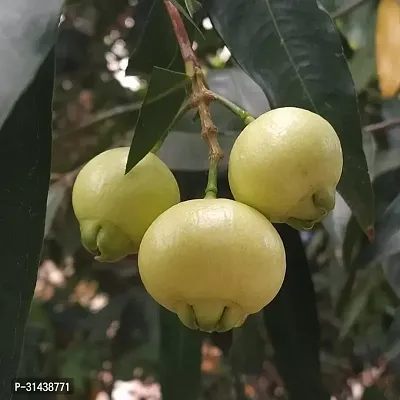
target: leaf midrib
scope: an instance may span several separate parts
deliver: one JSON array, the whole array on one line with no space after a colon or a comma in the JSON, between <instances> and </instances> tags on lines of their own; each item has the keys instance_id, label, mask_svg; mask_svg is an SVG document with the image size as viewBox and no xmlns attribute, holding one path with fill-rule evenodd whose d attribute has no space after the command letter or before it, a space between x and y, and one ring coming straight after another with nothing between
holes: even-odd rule
<instances>
[{"instance_id":1,"label":"leaf midrib","mask_svg":"<svg viewBox=\"0 0 400 400\"><path fill-rule=\"evenodd\" d=\"M270 0L264 0L270 14L273 23L277 33L279 35L280 41L289 59L290 63L296 74L309 100L315 112L319 112L308 90L307 86L302 77L291 55L287 46L284 38L278 25L277 20L270 4Z\"/></svg>"}]
</instances>

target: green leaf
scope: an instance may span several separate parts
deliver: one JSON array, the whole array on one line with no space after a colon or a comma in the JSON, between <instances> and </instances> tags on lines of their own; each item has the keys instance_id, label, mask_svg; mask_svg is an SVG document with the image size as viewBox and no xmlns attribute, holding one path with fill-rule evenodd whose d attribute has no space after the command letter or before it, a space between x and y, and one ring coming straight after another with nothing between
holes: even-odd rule
<instances>
[{"instance_id":1,"label":"green leaf","mask_svg":"<svg viewBox=\"0 0 400 400\"><path fill-rule=\"evenodd\" d=\"M43 241L47 195L49 187L52 131L52 102L54 67L54 50L48 54L45 48L35 47L35 57L45 59L33 80L15 104L11 113L7 118L0 130L1 143L0 170L0 232L2 247L2 268L0 284L0 319L2 327L0 345L0 399L11 399L11 380L18 375L21 352L25 328L35 287L40 254ZM17 63L24 64L29 62L29 54L17 51L21 48L17 44L13 51L20 55ZM13 72L6 72L2 75L12 80ZM2 112L9 110L9 104L1 108ZM55 34L56 23L51 31Z\"/></svg>"},{"instance_id":2,"label":"green leaf","mask_svg":"<svg viewBox=\"0 0 400 400\"><path fill-rule=\"evenodd\" d=\"M186 19L197 31L204 40L204 36L202 32L197 25L192 19L196 11L198 11L201 7L200 3L199 3L195 0L185 0L185 7L177 0L170 0L170 1L180 12Z\"/></svg>"},{"instance_id":3,"label":"green leaf","mask_svg":"<svg viewBox=\"0 0 400 400\"><path fill-rule=\"evenodd\" d=\"M341 140L344 157L344 168L338 190L355 215L365 231L374 225L373 206L373 196L364 153L362 147L361 127L353 81L343 53L340 38L331 19L325 10L321 9L314 0L306 0L299 2L288 0L237 0L233 2L226 2L215 0L205 0L205 6L209 13L214 26L228 47L237 63L258 83L268 97L272 108L290 106L308 109L319 114L330 122L335 128Z\"/></svg>"},{"instance_id":4,"label":"green leaf","mask_svg":"<svg viewBox=\"0 0 400 400\"><path fill-rule=\"evenodd\" d=\"M137 46L130 57L128 66L126 70L127 74L142 73L147 74L151 74L154 67L169 69L178 72L184 72L185 68L180 51L173 29L172 25L164 5L164 2L160 0L139 1L135 9L136 16L135 21L145 21L144 26L137 24L131 31L129 41L133 41L139 34L140 36ZM189 38L192 34L193 28L187 27Z\"/></svg>"},{"instance_id":5,"label":"green leaf","mask_svg":"<svg viewBox=\"0 0 400 400\"><path fill-rule=\"evenodd\" d=\"M181 323L176 315L160 306L160 359L161 363L160 380L163 396L163 400L197 400L201 392L201 348L204 336L201 332L188 329Z\"/></svg>"},{"instance_id":6,"label":"green leaf","mask_svg":"<svg viewBox=\"0 0 400 400\"><path fill-rule=\"evenodd\" d=\"M63 201L65 197L67 190L67 186L63 181L59 181L54 183L50 186L48 195L47 204L47 209L45 223L45 232L44 236L47 237L52 225L57 212Z\"/></svg>"},{"instance_id":7,"label":"green leaf","mask_svg":"<svg viewBox=\"0 0 400 400\"><path fill-rule=\"evenodd\" d=\"M372 268L363 279L358 282L358 285L346 307L343 312L344 314L342 324L339 335L339 339L342 340L349 334L351 330L358 320L363 315L371 295L382 283L382 271L378 268Z\"/></svg>"},{"instance_id":8,"label":"green leaf","mask_svg":"<svg viewBox=\"0 0 400 400\"><path fill-rule=\"evenodd\" d=\"M362 7L349 14L349 18L357 16L358 20L351 23L352 29L349 33L351 36L346 35L348 39L353 46L356 44L357 49L349 62L349 66L357 92L359 92L364 89L373 77L376 76L375 41L376 16L375 5L372 3L367 3Z\"/></svg>"},{"instance_id":9,"label":"green leaf","mask_svg":"<svg viewBox=\"0 0 400 400\"><path fill-rule=\"evenodd\" d=\"M0 77L1 96L0 117L0 126L2 125L25 89L31 83L48 52L55 43L57 34L55 30L60 17L61 6L64 2L60 0L51 1L43 0L32 2L28 0L14 0L2 4L0 23L2 34L0 40L0 52L3 56L1 62L2 73Z\"/></svg>"},{"instance_id":10,"label":"green leaf","mask_svg":"<svg viewBox=\"0 0 400 400\"><path fill-rule=\"evenodd\" d=\"M285 246L287 261L287 268L285 280L280 291L274 300L264 308L264 316L266 327L275 351L276 364L284 381L291 400L302 400L306 399L321 400L329 400L330 396L324 389L322 384L319 358L320 344L320 333L316 307L316 300L312 281L305 252L298 232L286 225L281 224L276 226Z\"/></svg>"},{"instance_id":11,"label":"green leaf","mask_svg":"<svg viewBox=\"0 0 400 400\"><path fill-rule=\"evenodd\" d=\"M267 356L264 351L266 345L265 336L265 330L263 326L262 313L250 314L244 325L239 328L233 330L233 340L229 355L229 357L233 370L239 374L252 375L256 376L260 375L263 370L263 365Z\"/></svg>"},{"instance_id":12,"label":"green leaf","mask_svg":"<svg viewBox=\"0 0 400 400\"><path fill-rule=\"evenodd\" d=\"M378 387L374 386L372 387L368 387L366 388L362 398L361 400L387 400L387 398L383 392Z\"/></svg>"},{"instance_id":13,"label":"green leaf","mask_svg":"<svg viewBox=\"0 0 400 400\"><path fill-rule=\"evenodd\" d=\"M199 11L201 7L201 3L199 1L195 0L185 0L185 4L188 11L191 17L193 17L195 13Z\"/></svg>"},{"instance_id":14,"label":"green leaf","mask_svg":"<svg viewBox=\"0 0 400 400\"><path fill-rule=\"evenodd\" d=\"M155 67L152 74L148 89L137 119L135 130L127 162L126 173L130 171L154 146L168 131L173 123L185 99L186 93L185 85L187 81L186 75L179 73Z\"/></svg>"},{"instance_id":15,"label":"green leaf","mask_svg":"<svg viewBox=\"0 0 400 400\"><path fill-rule=\"evenodd\" d=\"M397 295L400 298L400 225L400 193L387 208L378 225L380 229L377 232L375 241L372 246L374 253L374 259L380 262L386 277L393 290Z\"/></svg>"}]
</instances>

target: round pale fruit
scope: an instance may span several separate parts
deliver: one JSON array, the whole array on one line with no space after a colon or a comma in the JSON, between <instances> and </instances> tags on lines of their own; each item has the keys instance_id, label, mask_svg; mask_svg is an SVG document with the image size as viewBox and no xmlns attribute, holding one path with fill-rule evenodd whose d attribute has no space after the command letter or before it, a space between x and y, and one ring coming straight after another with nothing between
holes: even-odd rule
<instances>
[{"instance_id":1,"label":"round pale fruit","mask_svg":"<svg viewBox=\"0 0 400 400\"><path fill-rule=\"evenodd\" d=\"M122 147L105 151L94 158L85 165L78 175L73 188L72 201L75 214L80 224L82 242L87 249L95 254L97 260L107 262L114 262L138 251L140 243L145 232L154 220L163 212L180 201L180 194L178 185L173 175L166 165L155 155L151 153L147 154L126 176L125 171L129 147Z\"/></svg>"},{"instance_id":2,"label":"round pale fruit","mask_svg":"<svg viewBox=\"0 0 400 400\"><path fill-rule=\"evenodd\" d=\"M243 204L227 199L197 199L183 202L170 208L156 219L145 234L140 247L138 258L139 272L146 289L155 300L169 310L176 313L183 324L190 328L206 331L226 331L242 325L249 314L258 312L276 296L282 285L286 268L286 258L283 244L279 235L270 222L257 211Z\"/></svg>"},{"instance_id":3,"label":"round pale fruit","mask_svg":"<svg viewBox=\"0 0 400 400\"><path fill-rule=\"evenodd\" d=\"M340 141L333 127L322 117L305 109L286 107L272 110L262 115L252 122L244 129L235 142L230 155L228 170L230 188L235 199L258 210L274 223L287 223L297 229L311 229L315 223L320 221L334 208L336 187L341 176L343 164L343 157Z\"/></svg>"}]
</instances>

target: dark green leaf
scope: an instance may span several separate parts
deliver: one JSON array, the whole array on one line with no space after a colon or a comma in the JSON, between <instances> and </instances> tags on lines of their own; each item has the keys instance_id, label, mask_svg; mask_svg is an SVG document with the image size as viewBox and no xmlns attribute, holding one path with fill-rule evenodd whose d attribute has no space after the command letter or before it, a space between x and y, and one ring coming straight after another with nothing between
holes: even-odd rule
<instances>
[{"instance_id":1,"label":"dark green leaf","mask_svg":"<svg viewBox=\"0 0 400 400\"><path fill-rule=\"evenodd\" d=\"M260 375L263 370L263 365L266 359L266 355L264 350L266 345L264 328L262 318L262 313L257 313L249 316L243 326L233 330L233 340L229 356L232 367L235 372L239 374L252 375L256 376Z\"/></svg>"},{"instance_id":2,"label":"dark green leaf","mask_svg":"<svg viewBox=\"0 0 400 400\"><path fill-rule=\"evenodd\" d=\"M377 230L375 243L371 246L374 251L374 259L379 260L381 264L386 277L394 292L400 297L400 216L400 195L398 195L388 207L379 223L379 230Z\"/></svg>"},{"instance_id":3,"label":"dark green leaf","mask_svg":"<svg viewBox=\"0 0 400 400\"><path fill-rule=\"evenodd\" d=\"M201 3L199 1L195 0L185 0L185 4L188 11L191 17L198 11L199 11L201 7Z\"/></svg>"},{"instance_id":4,"label":"dark green leaf","mask_svg":"<svg viewBox=\"0 0 400 400\"><path fill-rule=\"evenodd\" d=\"M0 320L2 324L0 346L0 399L11 399L11 382L18 374L23 338L37 276L37 271L44 233L47 194L49 188L52 130L52 111L51 106L53 90L54 62L54 53L52 50L37 72L34 79L16 103L0 130L1 144L0 171L0 231L2 247L2 274L0 286ZM35 57L43 60L49 51L35 47ZM24 65L29 62L29 54L21 56L22 52L17 52L19 56L18 63ZM6 72L2 77L13 83L13 72ZM10 109L8 104L3 105L2 112L7 113ZM56 25L53 20L52 33L55 34ZM28 6L20 15L30 11ZM42 12L46 9L38 7ZM17 46L13 51L21 48ZM26 79L22 74L20 78ZM16 81L17 86L21 82Z\"/></svg>"},{"instance_id":5,"label":"dark green leaf","mask_svg":"<svg viewBox=\"0 0 400 400\"><path fill-rule=\"evenodd\" d=\"M264 308L264 316L268 333L275 351L276 364L284 380L291 400L302 400L306 399L321 400L329 400L329 396L322 386L319 356L320 347L320 334L316 306L316 300L312 281L305 252L298 232L286 225L277 225L276 227L284 242L287 260L287 269L284 284L276 297L269 305Z\"/></svg>"},{"instance_id":6,"label":"dark green leaf","mask_svg":"<svg viewBox=\"0 0 400 400\"><path fill-rule=\"evenodd\" d=\"M162 390L164 400L197 400L201 391L201 348L204 335L199 331L190 330L183 325L175 314L168 311L160 306L160 354L161 368L160 379Z\"/></svg>"},{"instance_id":7,"label":"dark green leaf","mask_svg":"<svg viewBox=\"0 0 400 400\"><path fill-rule=\"evenodd\" d=\"M164 5L164 2L160 0L149 0L145 1L139 1L135 12L137 21L144 21L143 24L139 23L131 30L131 40L140 35L140 39L136 43L136 47L129 59L129 63L126 71L129 74L138 73L151 74L154 67L164 68L179 72L184 72L185 68L180 51L173 29L172 25ZM190 36L193 29L187 27ZM190 23L187 24L193 27Z\"/></svg>"},{"instance_id":8,"label":"dark green leaf","mask_svg":"<svg viewBox=\"0 0 400 400\"><path fill-rule=\"evenodd\" d=\"M349 273L348 279L341 293L337 306L337 311L340 315L344 309L351 295L352 288L355 281L356 275L358 270L378 260L378 254L376 248L376 241L372 244L368 242L367 238L362 233L358 226L354 217L351 217L347 226L343 246L343 262ZM380 163L380 167L375 170L378 171L380 169L389 171L380 174L373 180L373 188L375 196L375 212L377 223L377 232L381 230L385 222L381 222L384 214L390 203L395 200L398 193L398 184L400 177L400 169L389 169L390 162L386 166Z\"/></svg>"},{"instance_id":9,"label":"dark green leaf","mask_svg":"<svg viewBox=\"0 0 400 400\"><path fill-rule=\"evenodd\" d=\"M368 387L366 388L362 398L361 400L387 400L387 398L383 392L382 391L382 390L377 387L373 386L374 387Z\"/></svg>"},{"instance_id":10,"label":"dark green leaf","mask_svg":"<svg viewBox=\"0 0 400 400\"><path fill-rule=\"evenodd\" d=\"M205 5L208 10L214 26L225 42L237 62L260 86L266 94L272 107L292 106L308 109L319 114L328 120L335 128L341 140L344 156L344 168L338 190L356 216L362 228L366 230L374 225L373 210L373 198L365 156L362 149L361 130L355 91L350 72L343 54L340 38L330 17L314 0L295 2L288 0L253 0L237 0L229 2L214 0L205 0Z\"/></svg>"},{"instance_id":11,"label":"dark green leaf","mask_svg":"<svg viewBox=\"0 0 400 400\"><path fill-rule=\"evenodd\" d=\"M127 161L126 172L128 172L146 155L171 127L184 101L186 94L185 84L186 82L186 75L179 73L155 67L153 71L145 99L139 113L131 146Z\"/></svg>"},{"instance_id":12,"label":"dark green leaf","mask_svg":"<svg viewBox=\"0 0 400 400\"><path fill-rule=\"evenodd\" d=\"M75 394L81 395L85 392L86 384L91 377L92 370L97 371L101 369L101 365L103 361L102 358L106 349L105 347L98 347L79 338L71 343L69 347L59 353L59 373L61 378L68 378L73 379Z\"/></svg>"},{"instance_id":13,"label":"dark green leaf","mask_svg":"<svg viewBox=\"0 0 400 400\"><path fill-rule=\"evenodd\" d=\"M50 375L52 371L53 352L55 348L55 334L53 325L48 314L41 303L33 298L31 305L30 313L27 321L24 341L23 346L23 352L20 363L19 376L27 378L34 376L37 377L45 377Z\"/></svg>"},{"instance_id":14,"label":"dark green leaf","mask_svg":"<svg viewBox=\"0 0 400 400\"><path fill-rule=\"evenodd\" d=\"M400 307L397 307L394 313L393 320L390 326L386 339L385 349L383 357L386 361L387 359L389 371L395 370L399 371L400 363Z\"/></svg>"},{"instance_id":15,"label":"dark green leaf","mask_svg":"<svg viewBox=\"0 0 400 400\"><path fill-rule=\"evenodd\" d=\"M351 299L344 310L344 314L341 329L339 335L339 339L344 339L349 333L360 317L364 312L371 295L382 283L382 271L378 268L374 268L369 270L367 275L360 280L356 289L352 295Z\"/></svg>"},{"instance_id":16,"label":"dark green leaf","mask_svg":"<svg viewBox=\"0 0 400 400\"><path fill-rule=\"evenodd\" d=\"M185 6L181 5L182 0L178 1L179 0L170 0L171 3L175 5L175 6L186 19L197 31L200 35L200 37L204 38L203 34L196 24L192 19L195 12L199 10L201 5L195 0L185 0Z\"/></svg>"}]
</instances>

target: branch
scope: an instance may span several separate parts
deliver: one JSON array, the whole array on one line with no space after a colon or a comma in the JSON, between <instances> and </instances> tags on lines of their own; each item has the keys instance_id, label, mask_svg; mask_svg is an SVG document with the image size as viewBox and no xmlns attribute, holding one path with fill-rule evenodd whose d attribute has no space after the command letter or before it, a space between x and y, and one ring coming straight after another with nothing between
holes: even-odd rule
<instances>
[{"instance_id":1,"label":"branch","mask_svg":"<svg viewBox=\"0 0 400 400\"><path fill-rule=\"evenodd\" d=\"M366 132L371 133L382 130L400 125L400 118L394 118L377 123L368 125L362 128Z\"/></svg>"},{"instance_id":2,"label":"branch","mask_svg":"<svg viewBox=\"0 0 400 400\"><path fill-rule=\"evenodd\" d=\"M354 0L354 1L343 5L333 12L331 14L332 19L336 19L344 16L353 11L357 8L361 6L369 0Z\"/></svg>"},{"instance_id":3,"label":"branch","mask_svg":"<svg viewBox=\"0 0 400 400\"><path fill-rule=\"evenodd\" d=\"M207 87L205 77L198 60L195 54L181 16L177 8L168 0L164 0L165 7L171 20L175 35L184 61L186 74L192 81L191 107L198 109L201 125L201 135L208 144L209 148L209 156L210 160L208 182L206 190L206 197L210 197L215 198L217 194L217 170L219 160L223 157L223 153L218 142L218 130L212 120L209 106L211 101L215 99L214 95Z\"/></svg>"}]
</instances>

